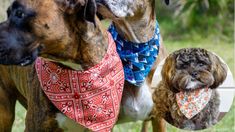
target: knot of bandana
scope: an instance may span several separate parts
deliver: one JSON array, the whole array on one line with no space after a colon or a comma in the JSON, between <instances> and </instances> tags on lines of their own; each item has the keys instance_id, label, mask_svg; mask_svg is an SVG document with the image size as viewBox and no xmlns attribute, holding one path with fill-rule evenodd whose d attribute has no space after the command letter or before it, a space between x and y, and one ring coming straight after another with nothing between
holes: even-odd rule
<instances>
[{"instance_id":1,"label":"knot of bandana","mask_svg":"<svg viewBox=\"0 0 235 132\"><path fill-rule=\"evenodd\" d=\"M122 61L124 67L125 79L127 81L134 85L139 86L143 84L146 77L149 73L158 55L158 53L160 42L160 32L158 23L156 23L156 27L154 36L151 40L145 43L136 43L130 42L121 37L118 33L114 25L112 24L109 28L108 30L112 35L117 47L117 51Z\"/></svg>"}]
</instances>

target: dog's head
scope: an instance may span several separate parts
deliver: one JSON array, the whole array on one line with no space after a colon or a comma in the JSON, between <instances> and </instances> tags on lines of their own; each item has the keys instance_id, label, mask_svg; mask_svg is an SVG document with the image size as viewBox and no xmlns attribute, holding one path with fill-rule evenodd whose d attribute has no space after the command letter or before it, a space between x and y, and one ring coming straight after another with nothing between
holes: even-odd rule
<instances>
[{"instance_id":1,"label":"dog's head","mask_svg":"<svg viewBox=\"0 0 235 132\"><path fill-rule=\"evenodd\" d=\"M219 58L215 55L212 53L204 49L196 48L189 48L187 49L182 49L175 52L168 56L163 67L162 72L162 76L163 80L169 87L173 92L192 90L200 88L216 88L225 80L227 73L227 68L225 64L221 62Z\"/></svg>"},{"instance_id":2,"label":"dog's head","mask_svg":"<svg viewBox=\"0 0 235 132\"><path fill-rule=\"evenodd\" d=\"M0 64L11 65L20 65L24 66L32 63L40 53L47 54L61 53L66 50L74 39L73 33L74 29L70 26L76 24L71 24L71 18L80 20L89 21L95 23L96 4L94 0L15 0L12 4L7 11L8 16L7 20L0 24Z\"/></svg>"},{"instance_id":3,"label":"dog's head","mask_svg":"<svg viewBox=\"0 0 235 132\"><path fill-rule=\"evenodd\" d=\"M155 4L155 0L96 0L98 7L98 11L103 17L108 18L115 19L127 17L132 16L134 16L135 12L139 12L141 10L145 11L146 7L147 6L151 7L152 5L154 8ZM164 1L168 6L170 2L170 0L164 0Z\"/></svg>"}]
</instances>

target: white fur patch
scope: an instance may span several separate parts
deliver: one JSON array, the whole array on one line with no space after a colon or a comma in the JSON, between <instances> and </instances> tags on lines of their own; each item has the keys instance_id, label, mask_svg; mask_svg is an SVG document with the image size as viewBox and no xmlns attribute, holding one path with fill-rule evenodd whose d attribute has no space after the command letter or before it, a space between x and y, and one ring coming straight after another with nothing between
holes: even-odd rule
<instances>
[{"instance_id":1,"label":"white fur patch","mask_svg":"<svg viewBox=\"0 0 235 132\"><path fill-rule=\"evenodd\" d=\"M186 87L186 89L195 89L198 85L198 81L189 81L189 82Z\"/></svg>"},{"instance_id":2,"label":"white fur patch","mask_svg":"<svg viewBox=\"0 0 235 132\"><path fill-rule=\"evenodd\" d=\"M132 16L134 15L134 8L133 4L135 3L134 0L104 0L106 4L107 4L109 8L115 16L119 17L123 17Z\"/></svg>"},{"instance_id":3,"label":"white fur patch","mask_svg":"<svg viewBox=\"0 0 235 132\"><path fill-rule=\"evenodd\" d=\"M121 102L123 103L123 110L126 117L127 118L131 118L133 120L144 120L148 118L153 106L152 96L150 92L149 88L146 82L145 82L143 86L141 87L140 88L139 94L135 99L134 96L128 96L125 101Z\"/></svg>"}]
</instances>

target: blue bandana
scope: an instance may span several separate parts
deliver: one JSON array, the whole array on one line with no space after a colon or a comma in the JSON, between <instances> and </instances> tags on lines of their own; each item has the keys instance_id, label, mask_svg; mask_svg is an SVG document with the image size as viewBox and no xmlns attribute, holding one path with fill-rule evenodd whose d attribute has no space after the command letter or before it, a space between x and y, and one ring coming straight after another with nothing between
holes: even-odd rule
<instances>
[{"instance_id":1,"label":"blue bandana","mask_svg":"<svg viewBox=\"0 0 235 132\"><path fill-rule=\"evenodd\" d=\"M118 34L114 25L112 24L109 28L108 30L112 35L117 47L117 51L122 61L124 69L125 76L125 80L136 86L141 86L144 82L146 77L149 73L158 55L158 53L160 42L160 32L158 23L156 23L156 27L154 37L149 41L145 43L136 43L130 42L124 39Z\"/></svg>"}]
</instances>

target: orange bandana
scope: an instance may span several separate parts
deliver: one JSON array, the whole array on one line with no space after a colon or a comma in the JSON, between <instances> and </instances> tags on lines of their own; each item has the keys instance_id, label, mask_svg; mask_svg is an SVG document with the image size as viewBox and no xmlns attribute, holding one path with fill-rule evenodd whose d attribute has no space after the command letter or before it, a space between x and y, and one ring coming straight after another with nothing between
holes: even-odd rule
<instances>
[{"instance_id":1,"label":"orange bandana","mask_svg":"<svg viewBox=\"0 0 235 132\"><path fill-rule=\"evenodd\" d=\"M109 33L109 45L107 53L101 62L95 66L86 71L78 71L63 67L61 67L57 64L53 62L47 61L42 58L37 58L35 65L39 81L43 90L49 99L61 112L81 125L93 131L97 131L102 132L111 131L114 125L118 118L119 111L123 88L124 82L124 75L122 63L116 51L115 44Z\"/></svg>"},{"instance_id":2,"label":"orange bandana","mask_svg":"<svg viewBox=\"0 0 235 132\"><path fill-rule=\"evenodd\" d=\"M200 89L188 92L180 92L176 94L176 100L179 107L182 113L189 119L190 119L200 112L206 106L210 99L212 94L212 90L208 88L202 88L204 89Z\"/></svg>"}]
</instances>

